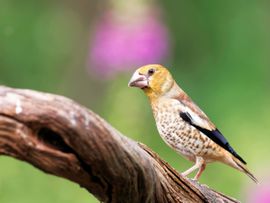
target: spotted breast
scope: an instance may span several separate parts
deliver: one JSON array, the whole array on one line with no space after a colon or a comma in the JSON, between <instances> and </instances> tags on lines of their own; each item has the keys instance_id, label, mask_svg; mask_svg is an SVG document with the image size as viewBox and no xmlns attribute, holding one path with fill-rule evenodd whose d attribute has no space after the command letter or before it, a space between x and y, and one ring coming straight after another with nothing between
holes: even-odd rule
<instances>
[{"instance_id":1,"label":"spotted breast","mask_svg":"<svg viewBox=\"0 0 270 203\"><path fill-rule=\"evenodd\" d=\"M196 156L200 156L205 158L208 163L212 161L211 155L216 149L213 143L209 138L192 126L190 125L180 117L180 113L181 104L177 101L171 102L167 102L163 100L159 100L151 105L153 109L154 115L156 122L157 128L160 135L165 142L167 144L190 161L196 161Z\"/></svg>"}]
</instances>

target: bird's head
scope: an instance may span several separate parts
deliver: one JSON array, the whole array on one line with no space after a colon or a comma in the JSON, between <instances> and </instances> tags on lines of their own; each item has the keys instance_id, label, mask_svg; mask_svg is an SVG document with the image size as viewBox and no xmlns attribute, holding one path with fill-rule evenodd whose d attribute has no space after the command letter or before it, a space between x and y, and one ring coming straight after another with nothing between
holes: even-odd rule
<instances>
[{"instance_id":1,"label":"bird's head","mask_svg":"<svg viewBox=\"0 0 270 203\"><path fill-rule=\"evenodd\" d=\"M141 67L136 70L130 80L128 85L131 87L137 87L141 89L149 96L160 96L168 92L172 87L174 83L174 81L170 73L166 68L161 65L155 64L149 64L151 65L146 65Z\"/></svg>"}]
</instances>

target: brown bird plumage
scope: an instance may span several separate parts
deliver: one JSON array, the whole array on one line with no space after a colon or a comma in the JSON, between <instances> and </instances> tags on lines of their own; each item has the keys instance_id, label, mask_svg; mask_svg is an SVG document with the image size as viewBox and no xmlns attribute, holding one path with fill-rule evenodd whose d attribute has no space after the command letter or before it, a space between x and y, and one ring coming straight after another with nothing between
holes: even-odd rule
<instances>
[{"instance_id":1,"label":"brown bird plumage","mask_svg":"<svg viewBox=\"0 0 270 203\"><path fill-rule=\"evenodd\" d=\"M196 180L199 179L207 164L216 161L218 161L228 165L248 175L254 182L258 182L254 175L246 168L246 163L236 152L230 145L226 139L206 115L188 96L176 83L167 69L161 65L155 64L144 66L136 70L129 83L129 86L141 88L149 98L158 130L163 140L172 148L189 160L195 163L191 168L182 173L185 177L196 169L199 169L195 177Z\"/></svg>"}]
</instances>

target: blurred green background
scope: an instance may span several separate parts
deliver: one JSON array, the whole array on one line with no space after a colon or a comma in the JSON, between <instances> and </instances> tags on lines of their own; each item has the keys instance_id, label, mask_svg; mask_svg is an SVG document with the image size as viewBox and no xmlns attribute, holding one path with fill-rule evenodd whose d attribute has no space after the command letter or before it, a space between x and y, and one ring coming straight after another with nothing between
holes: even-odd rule
<instances>
[{"instance_id":1,"label":"blurred green background","mask_svg":"<svg viewBox=\"0 0 270 203\"><path fill-rule=\"evenodd\" d=\"M140 17L141 21L135 22L134 26L144 21L145 10L159 11L150 13L169 33L159 39L165 43L166 54L162 53L156 57L145 60L144 62L161 63L169 67L177 82L209 116L228 139L231 144L248 163L249 167L262 183L269 178L270 132L269 114L270 90L270 58L270 3L266 1L242 1L238 0L218 1L195 1L191 0L169 1L162 0L149 3L131 1L136 7L121 0L115 1L82 0L38 1L0 0L0 84L18 88L27 88L64 95L73 99L98 113L124 134L149 146L179 171L183 171L192 165L166 146L158 135L147 99L140 90L127 88L128 79L137 67L134 61L129 66L114 61L109 58L98 58L104 67L91 62L91 56L95 57L93 45L99 24L103 24L102 17L107 12L126 20L115 21L122 27ZM63 179L47 175L28 164L3 156L0 159L0 203L44 202L65 203L80 202L93 203L98 201L77 185ZM246 176L222 164L210 164L199 181L221 192L247 202L251 197L248 191L253 191L254 185ZM152 50L148 47L151 53L157 51L159 43L155 42L156 49ZM124 60L130 56L112 56L112 59L119 57ZM107 53L106 42L101 49ZM134 56L137 52L132 52L132 47L127 47ZM144 63L143 55L138 64ZM117 69L118 65L123 67Z\"/></svg>"}]
</instances>

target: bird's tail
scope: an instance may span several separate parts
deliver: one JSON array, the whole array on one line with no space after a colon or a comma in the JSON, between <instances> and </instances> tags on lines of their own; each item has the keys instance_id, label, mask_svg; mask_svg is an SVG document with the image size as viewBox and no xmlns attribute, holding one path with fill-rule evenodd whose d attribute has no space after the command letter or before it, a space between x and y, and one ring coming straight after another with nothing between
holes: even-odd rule
<instances>
[{"instance_id":1,"label":"bird's tail","mask_svg":"<svg viewBox=\"0 0 270 203\"><path fill-rule=\"evenodd\" d=\"M256 177L247 169L246 165L239 160L235 157L232 154L231 158L232 156L232 160L234 165L233 167L240 171L245 173L248 176L257 184L259 183Z\"/></svg>"}]
</instances>

